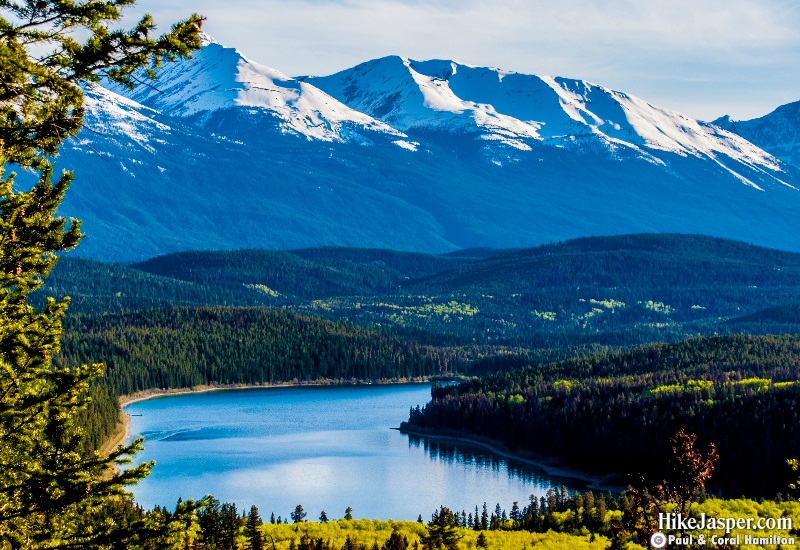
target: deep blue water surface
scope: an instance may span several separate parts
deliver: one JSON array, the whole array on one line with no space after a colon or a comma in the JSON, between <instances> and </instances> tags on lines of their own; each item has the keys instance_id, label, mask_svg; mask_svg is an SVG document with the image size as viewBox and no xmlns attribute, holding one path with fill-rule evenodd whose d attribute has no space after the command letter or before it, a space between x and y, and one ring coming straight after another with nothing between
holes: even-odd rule
<instances>
[{"instance_id":1,"label":"deep blue water surface","mask_svg":"<svg viewBox=\"0 0 800 550\"><path fill-rule=\"evenodd\" d=\"M488 502L491 511L498 502L508 511L513 500L525 504L530 494L542 495L551 486L565 481L549 479L542 470L501 459L478 447L432 442L404 435L393 429L408 417L409 407L427 403L430 398L430 385L417 385L273 388L221 391L163 397L131 404L124 409L131 417L131 437L144 435L146 450L136 459L158 461L150 477L132 489L138 502L147 507L157 504L173 507L178 498L198 498L209 493L223 501L236 502L240 510L255 503L265 518L272 512L285 518L300 503L315 521L323 509L329 518L342 517L347 506L353 507L355 517L416 519L419 513L427 520L440 503L458 510L474 511L475 505Z\"/></svg>"}]
</instances>

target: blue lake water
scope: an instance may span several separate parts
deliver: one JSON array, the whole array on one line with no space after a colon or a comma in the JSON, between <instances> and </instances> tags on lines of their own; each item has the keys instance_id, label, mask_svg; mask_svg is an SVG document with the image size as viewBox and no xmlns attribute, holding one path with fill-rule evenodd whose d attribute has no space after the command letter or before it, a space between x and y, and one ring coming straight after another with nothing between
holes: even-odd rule
<instances>
[{"instance_id":1,"label":"blue lake water","mask_svg":"<svg viewBox=\"0 0 800 550\"><path fill-rule=\"evenodd\" d=\"M420 513L426 520L440 504L469 512L486 501L492 511L496 502L509 511L513 500L525 504L531 494L543 495L553 484L579 488L579 482L549 478L543 470L513 461L507 461L479 447L418 439L392 430L408 417L409 407L426 404L430 398L430 385L393 385L271 388L222 391L161 397L128 405L124 410L131 416L130 437L144 435L146 451L136 457L138 461L156 460L157 464L148 478L132 489L137 501L147 508L157 504L173 507L178 498L199 498L209 492L222 501L236 502L240 510L255 503L264 518L272 512L285 518L300 503L314 521L324 509L329 518L343 517L346 506L354 509L354 516L387 519L416 519Z\"/></svg>"}]
</instances>

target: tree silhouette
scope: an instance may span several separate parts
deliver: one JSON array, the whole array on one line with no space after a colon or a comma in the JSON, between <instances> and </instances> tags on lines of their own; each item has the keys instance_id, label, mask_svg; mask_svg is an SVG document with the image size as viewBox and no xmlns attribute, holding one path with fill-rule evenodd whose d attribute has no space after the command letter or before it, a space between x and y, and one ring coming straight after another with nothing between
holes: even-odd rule
<instances>
[{"instance_id":1,"label":"tree silhouette","mask_svg":"<svg viewBox=\"0 0 800 550\"><path fill-rule=\"evenodd\" d=\"M257 507L254 504L250 509L245 527L246 534L250 550L263 550L263 539L259 528L263 523Z\"/></svg>"},{"instance_id":2,"label":"tree silhouette","mask_svg":"<svg viewBox=\"0 0 800 550\"><path fill-rule=\"evenodd\" d=\"M697 435L686 433L683 429L679 429L672 438L671 443L673 454L673 477L671 485L675 500L679 503L681 512L685 514L687 504L700 490L705 488L706 483L711 477L714 471L715 465L719 458L715 444L711 443L705 455L697 447Z\"/></svg>"},{"instance_id":3,"label":"tree silhouette","mask_svg":"<svg viewBox=\"0 0 800 550\"><path fill-rule=\"evenodd\" d=\"M302 505L298 504L295 509L290 515L290 516L294 523L300 523L305 521L307 514L304 510Z\"/></svg>"},{"instance_id":4,"label":"tree silhouette","mask_svg":"<svg viewBox=\"0 0 800 550\"><path fill-rule=\"evenodd\" d=\"M454 513L447 507L441 506L439 510L434 512L431 520L428 524L428 535L423 538L423 543L425 548L435 549L444 548L448 550L455 550L461 537L458 533L458 521Z\"/></svg>"}]
</instances>

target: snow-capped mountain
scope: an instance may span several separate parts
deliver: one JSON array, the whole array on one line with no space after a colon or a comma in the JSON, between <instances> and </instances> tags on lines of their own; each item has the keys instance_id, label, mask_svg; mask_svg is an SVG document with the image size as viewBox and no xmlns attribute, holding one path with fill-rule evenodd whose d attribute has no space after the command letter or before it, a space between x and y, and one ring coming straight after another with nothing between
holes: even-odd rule
<instances>
[{"instance_id":1,"label":"snow-capped mountain","mask_svg":"<svg viewBox=\"0 0 800 550\"><path fill-rule=\"evenodd\" d=\"M642 157L652 159L651 151L661 151L710 159L727 169L720 156L759 170L780 171L779 163L770 155L735 134L666 109L656 107L641 99L581 80L521 74L493 68L474 67L450 61L435 60L421 62L393 56L371 61L330 76L306 79L349 106L381 120L403 131L439 129L457 133L477 133L481 139L503 143L522 150L530 150L536 142L561 147L582 147L581 142L593 142L612 152L623 148L638 152Z\"/></svg>"},{"instance_id":2,"label":"snow-capped mountain","mask_svg":"<svg viewBox=\"0 0 800 550\"><path fill-rule=\"evenodd\" d=\"M400 133L383 123L365 114L349 108L312 85L296 80L276 70L252 61L234 48L226 48L207 35L202 36L204 47L189 60L183 59L167 65L153 84L139 86L132 92L112 84L108 86L138 102L173 116L206 121L213 113L228 109L249 108L273 115L280 131L312 139L326 141L349 141L355 132L376 132L403 137Z\"/></svg>"},{"instance_id":3,"label":"snow-capped mountain","mask_svg":"<svg viewBox=\"0 0 800 550\"><path fill-rule=\"evenodd\" d=\"M418 62L398 57L381 58L328 77L288 77L208 38L204 47L191 59L168 65L154 82L131 91L119 87L86 89L86 128L64 148L59 163L76 171L76 180L66 198L63 213L83 219L87 236L78 253L103 259L134 260L179 250L341 245L439 252L474 246L519 247L579 236L647 232L700 233L800 251L800 172L732 132L655 106L637 98L583 81L472 67L449 61Z\"/></svg>"},{"instance_id":4,"label":"snow-capped mountain","mask_svg":"<svg viewBox=\"0 0 800 550\"><path fill-rule=\"evenodd\" d=\"M715 120L713 124L739 135L785 162L800 168L800 101L780 106L772 112L762 117L744 121L733 121L728 115Z\"/></svg>"}]
</instances>

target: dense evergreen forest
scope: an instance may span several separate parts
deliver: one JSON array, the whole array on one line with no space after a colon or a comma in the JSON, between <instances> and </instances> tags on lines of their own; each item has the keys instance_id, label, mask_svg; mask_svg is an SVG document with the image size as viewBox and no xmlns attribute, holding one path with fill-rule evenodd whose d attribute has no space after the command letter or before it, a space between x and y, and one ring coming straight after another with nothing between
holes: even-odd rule
<instances>
[{"instance_id":1,"label":"dense evergreen forest","mask_svg":"<svg viewBox=\"0 0 800 550\"><path fill-rule=\"evenodd\" d=\"M407 280L430 276L471 261L465 258L375 249L331 248L319 248L291 251L248 250L230 251L183 252L159 257L131 266L143 271L184 281L234 289L262 285L264 293L276 298L288 296L298 298L324 298L336 296L385 294L396 290Z\"/></svg>"},{"instance_id":2,"label":"dense evergreen forest","mask_svg":"<svg viewBox=\"0 0 800 550\"><path fill-rule=\"evenodd\" d=\"M686 235L631 235L582 239L495 255L422 280L411 281L391 299L340 299L313 304L305 310L324 315L326 306L359 323L386 323L460 336L463 340L530 348L561 348L584 344L621 346L682 339L694 335L736 332L741 328L721 323L724 319L750 314L762 309L800 301L800 255L710 237ZM773 319L763 317L744 328L757 333L773 333ZM794 332L800 327L794 317Z\"/></svg>"},{"instance_id":3,"label":"dense evergreen forest","mask_svg":"<svg viewBox=\"0 0 800 550\"><path fill-rule=\"evenodd\" d=\"M786 361L796 352L781 339L696 338L716 334L800 334L800 255L709 237L686 235L632 235L581 239L515 251L476 250L444 255L338 248L274 251L185 252L167 255L131 266L64 257L39 295L72 296L71 313L58 365L103 361L107 375L92 387L93 401L86 420L94 446L112 431L117 416L116 397L141 390L215 384L302 381L396 379L454 373L488 376L437 400L410 421L418 429L490 435L514 450L534 450L575 465L597 470L626 472L648 463L648 472L659 472L670 430L681 425L719 443L723 457L714 489L729 494L775 494L788 474L775 464L800 452L788 420L794 418L797 373L791 368L778 374L767 367L780 352ZM603 367L605 374L580 374L587 362L614 362L624 355L637 371ZM761 432L771 439L758 459L740 454L753 447L743 442ZM738 359L730 346L740 341L757 342L751 364ZM662 345L625 352L622 348L656 342L677 342L674 348ZM742 433L730 433L730 418L746 417ZM688 357L675 364L666 359L673 348ZM521 395L525 406L509 405L508 396ZM660 361L647 363L641 354L654 354ZM605 451L586 453L589 442Z\"/></svg>"},{"instance_id":4,"label":"dense evergreen forest","mask_svg":"<svg viewBox=\"0 0 800 550\"><path fill-rule=\"evenodd\" d=\"M721 458L709 490L726 495L771 496L786 489L792 478L786 460L800 455L800 433L797 429L800 406L800 336L744 336L698 337L675 344L658 344L552 363L508 370L453 386L434 388L432 402L421 410L413 409L404 430L461 435L494 441L516 452L525 452L596 472L642 473L653 478L668 472L670 434L680 428L698 435L701 441L717 444Z\"/></svg>"},{"instance_id":5,"label":"dense evergreen forest","mask_svg":"<svg viewBox=\"0 0 800 550\"><path fill-rule=\"evenodd\" d=\"M700 236L652 234L589 238L517 251L466 251L460 255L429 255L377 250L329 248L282 252L257 250L175 253L128 267L65 257L47 281L49 295L73 297L71 312L103 312L180 305L261 305L290 308L307 314L369 326L430 342L499 345L527 349L567 349L582 345L621 346L679 340L690 336L743 332L762 334L800 331L800 322L794 314L751 316L757 312L800 302L800 254L771 250L733 241Z\"/></svg>"},{"instance_id":6,"label":"dense evergreen forest","mask_svg":"<svg viewBox=\"0 0 800 550\"><path fill-rule=\"evenodd\" d=\"M102 360L106 367L104 376L97 380L89 392L93 399L86 421L91 443L96 446L113 432L118 414L117 397L153 388L184 388L213 384L252 384L330 380L345 382L372 380L405 380L463 371L467 363L462 350L422 346L391 336L383 336L373 330L284 311L260 308L201 307L197 308L180 307L98 315L87 314L70 317L56 366L93 363Z\"/></svg>"},{"instance_id":7,"label":"dense evergreen forest","mask_svg":"<svg viewBox=\"0 0 800 550\"><path fill-rule=\"evenodd\" d=\"M272 304L271 298L258 290L244 287L232 289L219 286L203 285L156 275L124 265L71 257L67 256L60 259L54 270L46 280L46 287L30 297L33 303L44 303L44 296L71 297L70 313L97 313L138 310L176 305L224 305L251 306Z\"/></svg>"}]
</instances>

